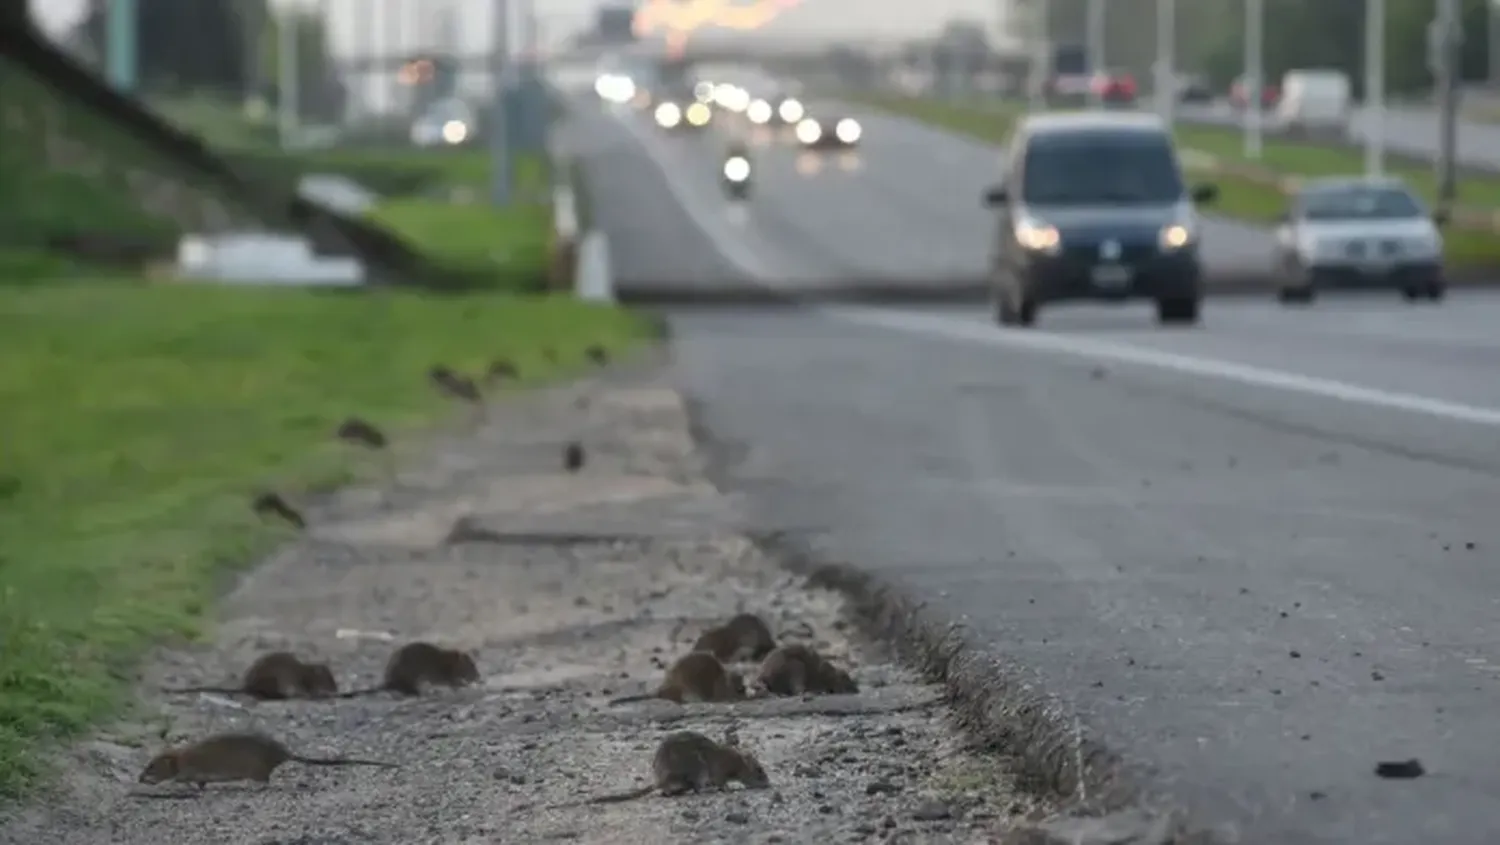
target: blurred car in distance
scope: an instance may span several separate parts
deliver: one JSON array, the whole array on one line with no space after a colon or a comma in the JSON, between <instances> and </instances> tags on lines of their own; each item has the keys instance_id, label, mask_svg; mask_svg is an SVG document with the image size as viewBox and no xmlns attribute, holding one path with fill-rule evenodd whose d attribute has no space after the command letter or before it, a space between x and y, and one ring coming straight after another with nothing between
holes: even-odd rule
<instances>
[{"instance_id":1,"label":"blurred car in distance","mask_svg":"<svg viewBox=\"0 0 1500 845\"><path fill-rule=\"evenodd\" d=\"M859 144L863 136L863 127L856 119L846 116L818 117L806 116L795 124L794 133L799 146L809 149L826 149L853 148Z\"/></svg>"},{"instance_id":2,"label":"blurred car in distance","mask_svg":"<svg viewBox=\"0 0 1500 845\"><path fill-rule=\"evenodd\" d=\"M1179 102L1191 104L1203 104L1210 103L1213 99L1213 90L1207 79L1200 75L1190 74L1181 76L1176 79L1176 95Z\"/></svg>"},{"instance_id":3,"label":"blurred car in distance","mask_svg":"<svg viewBox=\"0 0 1500 845\"><path fill-rule=\"evenodd\" d=\"M1250 98L1250 81L1247 77L1242 75L1234 80L1230 87L1229 98L1231 104L1235 109L1243 110L1249 108ZM1261 109L1274 109L1280 100L1281 94L1279 86L1267 83L1261 86Z\"/></svg>"},{"instance_id":4,"label":"blurred car in distance","mask_svg":"<svg viewBox=\"0 0 1500 845\"><path fill-rule=\"evenodd\" d=\"M1341 287L1385 288L1399 290L1407 301L1438 301L1445 295L1444 242L1439 226L1446 220L1442 214L1432 214L1404 182L1394 177L1324 177L1304 182L1289 199L1289 206L1275 233L1278 275L1277 298L1284 304L1310 304L1322 290Z\"/></svg>"},{"instance_id":5,"label":"blurred car in distance","mask_svg":"<svg viewBox=\"0 0 1500 845\"><path fill-rule=\"evenodd\" d=\"M1153 113L1093 111L1035 113L1023 118L1007 148L1003 182L986 191L983 203L996 213L996 242L991 250L991 288L994 319L1003 326L1033 326L1042 304L1069 300L1113 301L1148 300L1155 302L1159 323L1190 324L1198 322L1203 290L1196 203L1212 202L1218 191L1213 185L1185 186L1169 127Z\"/></svg>"},{"instance_id":6,"label":"blurred car in distance","mask_svg":"<svg viewBox=\"0 0 1500 845\"><path fill-rule=\"evenodd\" d=\"M1091 94L1105 104L1120 105L1130 105L1136 102L1138 91L1137 83L1131 74L1117 71L1106 71L1094 75L1090 82Z\"/></svg>"}]
</instances>

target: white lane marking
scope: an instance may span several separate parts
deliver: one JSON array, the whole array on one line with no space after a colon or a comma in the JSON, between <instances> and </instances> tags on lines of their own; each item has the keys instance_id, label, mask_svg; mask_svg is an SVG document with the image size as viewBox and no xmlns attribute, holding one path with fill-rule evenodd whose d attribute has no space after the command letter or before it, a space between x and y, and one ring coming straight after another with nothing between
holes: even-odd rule
<instances>
[{"instance_id":1,"label":"white lane marking","mask_svg":"<svg viewBox=\"0 0 1500 845\"><path fill-rule=\"evenodd\" d=\"M852 322L973 343L1053 353L1117 363L1139 365L1177 373L1207 377L1332 399L1351 403L1423 414L1453 421L1500 427L1500 409L1463 404L1412 394L1383 390L1340 381L1209 358L1187 356L1071 334L1061 335L1032 330L1005 329L993 325L950 318L855 308L824 308L826 314Z\"/></svg>"},{"instance_id":2,"label":"white lane marking","mask_svg":"<svg viewBox=\"0 0 1500 845\"><path fill-rule=\"evenodd\" d=\"M659 172L672 195L702 233L735 268L755 280L763 283L775 276L758 254L751 249L748 243L732 235L725 235L709 225L708 214L700 213L701 205L688 191L684 183L676 176L678 172L665 157L657 139L650 136L634 114L623 114L612 112L609 117L619 123L645 152Z\"/></svg>"}]
</instances>

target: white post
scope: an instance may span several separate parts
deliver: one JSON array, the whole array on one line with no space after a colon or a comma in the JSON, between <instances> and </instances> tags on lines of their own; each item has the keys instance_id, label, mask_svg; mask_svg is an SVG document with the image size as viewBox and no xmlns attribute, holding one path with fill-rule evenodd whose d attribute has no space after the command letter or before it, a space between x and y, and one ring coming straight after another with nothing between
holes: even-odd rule
<instances>
[{"instance_id":1,"label":"white post","mask_svg":"<svg viewBox=\"0 0 1500 845\"><path fill-rule=\"evenodd\" d=\"M1158 0L1157 9L1157 64L1156 85L1158 111L1164 121L1169 125L1173 124L1177 94L1175 60L1176 0Z\"/></svg>"},{"instance_id":2,"label":"white post","mask_svg":"<svg viewBox=\"0 0 1500 845\"><path fill-rule=\"evenodd\" d=\"M1367 176L1382 176L1385 154L1386 109L1385 104L1385 28L1386 0L1366 0L1365 93L1364 139L1365 143L1365 171Z\"/></svg>"},{"instance_id":3,"label":"white post","mask_svg":"<svg viewBox=\"0 0 1500 845\"><path fill-rule=\"evenodd\" d=\"M1087 49L1089 69L1091 74L1089 100L1092 108L1103 108L1102 89L1094 83L1097 76L1105 71L1106 53L1105 45L1107 20L1104 0L1089 0L1087 10Z\"/></svg>"},{"instance_id":4,"label":"white post","mask_svg":"<svg viewBox=\"0 0 1500 845\"><path fill-rule=\"evenodd\" d=\"M1257 160L1261 158L1263 147L1263 92L1264 85L1263 52L1264 0L1246 0L1245 53L1247 110L1245 123L1244 150L1246 157Z\"/></svg>"}]
</instances>

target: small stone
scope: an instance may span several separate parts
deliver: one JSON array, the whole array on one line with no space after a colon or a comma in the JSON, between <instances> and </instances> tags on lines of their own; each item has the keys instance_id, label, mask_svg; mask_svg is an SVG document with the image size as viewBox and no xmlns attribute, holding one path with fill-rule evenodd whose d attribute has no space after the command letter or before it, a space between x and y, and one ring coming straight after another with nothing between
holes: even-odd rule
<instances>
[{"instance_id":1,"label":"small stone","mask_svg":"<svg viewBox=\"0 0 1500 845\"><path fill-rule=\"evenodd\" d=\"M913 813L912 818L917 821L940 821L952 818L952 813L947 805L939 801L930 800L922 803Z\"/></svg>"},{"instance_id":2,"label":"small stone","mask_svg":"<svg viewBox=\"0 0 1500 845\"><path fill-rule=\"evenodd\" d=\"M736 811L726 814L725 819L728 823L743 825L749 823L749 817L746 813Z\"/></svg>"}]
</instances>

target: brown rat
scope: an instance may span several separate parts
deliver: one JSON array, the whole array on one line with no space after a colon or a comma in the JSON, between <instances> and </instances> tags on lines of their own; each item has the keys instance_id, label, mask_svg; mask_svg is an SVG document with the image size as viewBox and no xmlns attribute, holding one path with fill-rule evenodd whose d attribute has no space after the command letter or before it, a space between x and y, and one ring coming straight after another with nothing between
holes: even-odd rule
<instances>
[{"instance_id":1,"label":"brown rat","mask_svg":"<svg viewBox=\"0 0 1500 845\"><path fill-rule=\"evenodd\" d=\"M676 703L703 702L725 702L745 699L744 681L737 673L731 672L712 654L707 652L692 652L676 660L668 669L663 681L654 692L614 699L608 703L612 705L657 699L672 701Z\"/></svg>"},{"instance_id":2,"label":"brown rat","mask_svg":"<svg viewBox=\"0 0 1500 845\"><path fill-rule=\"evenodd\" d=\"M589 361L598 366L602 366L608 363L609 357L607 350L603 347L599 345L590 345L585 350L585 354Z\"/></svg>"},{"instance_id":3,"label":"brown rat","mask_svg":"<svg viewBox=\"0 0 1500 845\"><path fill-rule=\"evenodd\" d=\"M393 653L385 666L382 684L378 687L346 692L337 697L347 698L390 691L409 696L420 695L425 686L461 687L480 681L480 675L473 657L463 651L441 647L424 641L417 641L402 646Z\"/></svg>"},{"instance_id":4,"label":"brown rat","mask_svg":"<svg viewBox=\"0 0 1500 845\"><path fill-rule=\"evenodd\" d=\"M749 660L760 661L776 647L775 639L768 625L759 616L749 613L739 613L724 624L705 631L694 644L692 651L704 651L714 654L723 664Z\"/></svg>"},{"instance_id":5,"label":"brown rat","mask_svg":"<svg viewBox=\"0 0 1500 845\"><path fill-rule=\"evenodd\" d=\"M343 421L336 430L336 437L340 440L378 450L386 448L389 444L388 437L372 424L360 418L350 417Z\"/></svg>"},{"instance_id":6,"label":"brown rat","mask_svg":"<svg viewBox=\"0 0 1500 845\"><path fill-rule=\"evenodd\" d=\"M653 757L653 784L638 789L555 806L560 807L622 802L657 793L667 797L712 789L723 790L736 781L751 789L769 788L770 780L755 755L727 744L722 744L692 730L671 733L661 741Z\"/></svg>"},{"instance_id":7,"label":"brown rat","mask_svg":"<svg viewBox=\"0 0 1500 845\"><path fill-rule=\"evenodd\" d=\"M275 651L260 656L246 669L239 687L200 686L164 689L164 693L191 693L206 692L247 695L262 700L281 700L297 698L325 698L338 695L337 683L329 666L325 663L308 663L289 651Z\"/></svg>"},{"instance_id":8,"label":"brown rat","mask_svg":"<svg viewBox=\"0 0 1500 845\"><path fill-rule=\"evenodd\" d=\"M581 443L577 441L571 441L564 447L563 456L563 463L565 470L571 473L576 473L583 467L586 459L584 449Z\"/></svg>"},{"instance_id":9,"label":"brown rat","mask_svg":"<svg viewBox=\"0 0 1500 845\"><path fill-rule=\"evenodd\" d=\"M349 758L313 758L294 754L278 741L264 734L248 732L217 734L195 743L168 749L152 759L138 777L138 783L155 784L170 781L196 784L201 790L206 783L246 780L268 783L272 772L283 763L291 761L312 765L363 765L390 768L398 768L395 763Z\"/></svg>"},{"instance_id":10,"label":"brown rat","mask_svg":"<svg viewBox=\"0 0 1500 845\"><path fill-rule=\"evenodd\" d=\"M251 508L254 513L262 517L277 517L300 529L306 529L306 522L303 516L295 509L288 504L280 494L268 491L256 495L252 501Z\"/></svg>"},{"instance_id":11,"label":"brown rat","mask_svg":"<svg viewBox=\"0 0 1500 845\"><path fill-rule=\"evenodd\" d=\"M518 377L519 371L512 362L504 358L497 358L490 363L486 371L486 380L492 382L502 380L512 380Z\"/></svg>"},{"instance_id":12,"label":"brown rat","mask_svg":"<svg viewBox=\"0 0 1500 845\"><path fill-rule=\"evenodd\" d=\"M800 643L782 645L770 652L762 663L754 684L772 695L797 696L805 693L824 694L851 694L859 692L857 684L847 672L835 666L809 646Z\"/></svg>"},{"instance_id":13,"label":"brown rat","mask_svg":"<svg viewBox=\"0 0 1500 845\"><path fill-rule=\"evenodd\" d=\"M451 397L474 403L480 402L481 398L478 388L473 379L459 374L444 365L438 365L431 368L428 375L429 381L440 391Z\"/></svg>"}]
</instances>

